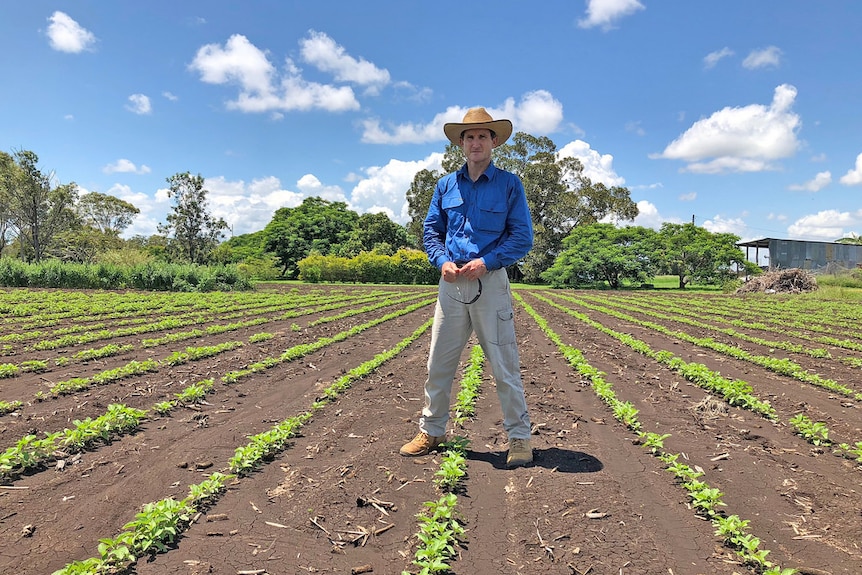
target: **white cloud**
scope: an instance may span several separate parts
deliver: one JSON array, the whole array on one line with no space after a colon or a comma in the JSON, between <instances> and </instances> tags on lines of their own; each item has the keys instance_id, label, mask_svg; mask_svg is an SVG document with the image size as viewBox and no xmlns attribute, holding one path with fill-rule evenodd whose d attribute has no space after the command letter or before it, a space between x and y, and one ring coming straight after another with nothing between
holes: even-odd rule
<instances>
[{"instance_id":1,"label":"white cloud","mask_svg":"<svg viewBox=\"0 0 862 575\"><path fill-rule=\"evenodd\" d=\"M145 94L133 94L128 97L129 104L126 105L126 109L136 114L143 115L151 113L152 109L150 100Z\"/></svg>"},{"instance_id":2,"label":"white cloud","mask_svg":"<svg viewBox=\"0 0 862 575\"><path fill-rule=\"evenodd\" d=\"M558 129L563 119L562 104L547 91L539 90L524 94L519 104L512 98L508 98L500 108L486 107L487 112L495 119L507 118L513 122L514 130L526 132L535 135L545 135ZM366 143L385 144L425 143L445 140L443 125L448 122L461 122L470 107L452 106L434 116L432 120L425 124L407 123L383 127L378 119L368 119L362 122L363 130L362 141Z\"/></svg>"},{"instance_id":3,"label":"white cloud","mask_svg":"<svg viewBox=\"0 0 862 575\"><path fill-rule=\"evenodd\" d=\"M589 144L581 140L576 140L567 144L562 148L558 150L558 157L573 157L579 159L584 167L584 174L593 182L600 182L609 187L625 185L625 179L616 174L613 168L613 156L609 154L601 154L591 148Z\"/></svg>"},{"instance_id":4,"label":"white cloud","mask_svg":"<svg viewBox=\"0 0 862 575\"><path fill-rule=\"evenodd\" d=\"M387 70L379 68L372 63L362 58L357 59L347 54L345 49L324 33L310 30L309 37L300 41L301 53L304 61L313 65L322 71L332 73L336 81L351 83L366 87L370 93L375 94L390 82L390 75Z\"/></svg>"},{"instance_id":5,"label":"white cloud","mask_svg":"<svg viewBox=\"0 0 862 575\"><path fill-rule=\"evenodd\" d=\"M162 91L162 96L171 101L177 101L179 98L175 95L172 93L168 91Z\"/></svg>"},{"instance_id":6,"label":"white cloud","mask_svg":"<svg viewBox=\"0 0 862 575\"><path fill-rule=\"evenodd\" d=\"M849 170L845 175L840 178L840 183L844 185L858 185L862 184L862 154L857 155L854 169Z\"/></svg>"},{"instance_id":7,"label":"white cloud","mask_svg":"<svg viewBox=\"0 0 862 575\"><path fill-rule=\"evenodd\" d=\"M820 172L811 180L807 181L802 184L795 184L788 186L788 189L794 191L801 191L818 192L832 182L831 171L823 171L825 172Z\"/></svg>"},{"instance_id":8,"label":"white cloud","mask_svg":"<svg viewBox=\"0 0 862 575\"><path fill-rule=\"evenodd\" d=\"M780 60L782 52L780 49L774 46L769 47L752 51L744 60L742 66L747 69L756 69L770 67L778 67L780 64Z\"/></svg>"},{"instance_id":9,"label":"white cloud","mask_svg":"<svg viewBox=\"0 0 862 575\"><path fill-rule=\"evenodd\" d=\"M725 218L719 215L714 216L714 217L703 222L702 227L712 233L730 233L742 237L747 229L746 223L740 218Z\"/></svg>"},{"instance_id":10,"label":"white cloud","mask_svg":"<svg viewBox=\"0 0 862 575\"><path fill-rule=\"evenodd\" d=\"M78 53L90 49L97 40L94 34L81 26L73 19L62 11L55 11L48 20L51 22L47 30L50 46L56 50L69 53Z\"/></svg>"},{"instance_id":11,"label":"white cloud","mask_svg":"<svg viewBox=\"0 0 862 575\"><path fill-rule=\"evenodd\" d=\"M348 203L348 199L341 187L336 185L324 185L317 177L312 174L307 174L298 179L297 186L303 197L318 197L331 202L341 202Z\"/></svg>"},{"instance_id":12,"label":"white cloud","mask_svg":"<svg viewBox=\"0 0 862 575\"><path fill-rule=\"evenodd\" d=\"M782 214L769 213L767 216L767 220L773 221L785 221L789 218L786 215Z\"/></svg>"},{"instance_id":13,"label":"white cloud","mask_svg":"<svg viewBox=\"0 0 862 575\"><path fill-rule=\"evenodd\" d=\"M130 203L140 210L139 214L135 216L130 226L123 231L122 236L128 238L137 235L148 237L157 233L157 226L159 222L160 210L157 204L152 197L144 193L133 191L131 187L127 185L117 183L110 187L105 193L112 196L119 198Z\"/></svg>"},{"instance_id":14,"label":"white cloud","mask_svg":"<svg viewBox=\"0 0 862 575\"><path fill-rule=\"evenodd\" d=\"M248 112L277 112L318 109L335 112L359 109L359 104L350 86L336 86L307 81L301 75L301 70L289 59L285 60L284 70L280 75L268 59L268 54L255 46L243 35L235 34L228 39L223 49L219 44L208 44L199 48L189 68L199 73L203 83L237 85L240 91L236 99L227 103L228 108Z\"/></svg>"},{"instance_id":15,"label":"white cloud","mask_svg":"<svg viewBox=\"0 0 862 575\"><path fill-rule=\"evenodd\" d=\"M695 192L688 192L690 193L681 194L677 197L681 201L694 201L697 197L697 193Z\"/></svg>"},{"instance_id":16,"label":"white cloud","mask_svg":"<svg viewBox=\"0 0 862 575\"><path fill-rule=\"evenodd\" d=\"M228 224L233 234L238 235L255 232L264 229L278 209L284 207L295 207L300 205L306 194L284 189L279 179L271 176L253 180L249 183L242 181L229 181L220 175L219 177L205 179L204 187L208 192L207 199L213 216L223 218Z\"/></svg>"},{"instance_id":17,"label":"white cloud","mask_svg":"<svg viewBox=\"0 0 862 575\"><path fill-rule=\"evenodd\" d=\"M122 158L112 164L108 164L102 168L102 171L107 174L116 173L126 173L145 174L150 173L151 169L147 166L142 164L139 169L132 161Z\"/></svg>"},{"instance_id":18,"label":"white cloud","mask_svg":"<svg viewBox=\"0 0 862 575\"><path fill-rule=\"evenodd\" d=\"M791 109L797 93L796 88L785 83L775 89L773 101L769 106L757 104L734 108L727 107L714 113L709 117L697 121L684 133L668 145L661 154L652 154L651 158L679 159L689 163L685 171L700 173L753 172L774 169L772 161L790 156L795 153L799 145L796 135L802 121Z\"/></svg>"},{"instance_id":19,"label":"white cloud","mask_svg":"<svg viewBox=\"0 0 862 575\"><path fill-rule=\"evenodd\" d=\"M384 212L395 222L405 224L410 220L405 191L409 189L416 173L423 169L432 170L441 170L443 154L433 153L422 160L412 161L390 160L385 166L375 166L365 169L364 173L351 192L349 206L359 213L371 213Z\"/></svg>"},{"instance_id":20,"label":"white cloud","mask_svg":"<svg viewBox=\"0 0 862 575\"><path fill-rule=\"evenodd\" d=\"M637 206L639 211L638 215L633 222L622 222L626 225L629 225L645 227L657 230L661 227L662 223L667 222L680 223L673 218L668 218L661 215L655 205L646 200L639 200Z\"/></svg>"},{"instance_id":21,"label":"white cloud","mask_svg":"<svg viewBox=\"0 0 862 575\"><path fill-rule=\"evenodd\" d=\"M589 28L600 26L604 30L608 30L612 28L615 21L645 8L638 0L588 0L587 7L587 17L578 21L578 26L582 28Z\"/></svg>"},{"instance_id":22,"label":"white cloud","mask_svg":"<svg viewBox=\"0 0 862 575\"><path fill-rule=\"evenodd\" d=\"M795 239L806 239L814 241L834 241L846 236L850 233L857 233L852 228L859 230L862 226L862 209L855 212L842 212L832 209L821 211L815 214L810 214L798 219L788 227L788 234Z\"/></svg>"},{"instance_id":23,"label":"white cloud","mask_svg":"<svg viewBox=\"0 0 862 575\"><path fill-rule=\"evenodd\" d=\"M717 65L719 61L727 57L734 55L734 51L727 47L725 47L720 50L711 52L703 59L704 63L704 67L708 69L712 68Z\"/></svg>"}]
</instances>

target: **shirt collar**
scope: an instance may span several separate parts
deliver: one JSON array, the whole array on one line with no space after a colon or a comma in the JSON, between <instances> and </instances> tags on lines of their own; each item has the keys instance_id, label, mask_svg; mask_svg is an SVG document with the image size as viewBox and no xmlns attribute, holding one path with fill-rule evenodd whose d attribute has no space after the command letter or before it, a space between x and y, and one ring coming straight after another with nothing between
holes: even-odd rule
<instances>
[{"instance_id":1,"label":"shirt collar","mask_svg":"<svg viewBox=\"0 0 862 575\"><path fill-rule=\"evenodd\" d=\"M497 169L492 160L489 165L483 173L483 174L489 181L493 179L494 174ZM459 169L457 173L459 177L469 178L469 176L466 161L463 166Z\"/></svg>"}]
</instances>

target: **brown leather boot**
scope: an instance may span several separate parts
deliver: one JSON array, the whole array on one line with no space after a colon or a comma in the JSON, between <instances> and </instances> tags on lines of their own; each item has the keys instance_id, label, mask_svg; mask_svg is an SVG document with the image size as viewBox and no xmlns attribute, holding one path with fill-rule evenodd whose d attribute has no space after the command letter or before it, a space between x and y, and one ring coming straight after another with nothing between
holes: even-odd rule
<instances>
[{"instance_id":1,"label":"brown leather boot","mask_svg":"<svg viewBox=\"0 0 862 575\"><path fill-rule=\"evenodd\" d=\"M530 442L530 439L510 439L509 443L509 447L506 464L508 468L512 468L527 465L533 461L533 454Z\"/></svg>"},{"instance_id":2,"label":"brown leather boot","mask_svg":"<svg viewBox=\"0 0 862 575\"><path fill-rule=\"evenodd\" d=\"M404 456L415 457L425 455L436 449L444 440L445 436L431 436L424 432L419 432L412 440L401 447L400 454Z\"/></svg>"}]
</instances>

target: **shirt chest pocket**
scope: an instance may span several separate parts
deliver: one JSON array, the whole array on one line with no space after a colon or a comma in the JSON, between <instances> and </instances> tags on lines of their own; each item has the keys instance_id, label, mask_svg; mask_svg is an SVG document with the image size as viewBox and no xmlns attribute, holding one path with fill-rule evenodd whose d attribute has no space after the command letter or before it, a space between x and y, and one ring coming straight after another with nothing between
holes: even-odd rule
<instances>
[{"instance_id":1,"label":"shirt chest pocket","mask_svg":"<svg viewBox=\"0 0 862 575\"><path fill-rule=\"evenodd\" d=\"M507 217L507 206L505 202L497 201L490 201L480 198L478 205L478 221L474 222L474 227L480 230L492 232L500 232L504 231Z\"/></svg>"}]
</instances>

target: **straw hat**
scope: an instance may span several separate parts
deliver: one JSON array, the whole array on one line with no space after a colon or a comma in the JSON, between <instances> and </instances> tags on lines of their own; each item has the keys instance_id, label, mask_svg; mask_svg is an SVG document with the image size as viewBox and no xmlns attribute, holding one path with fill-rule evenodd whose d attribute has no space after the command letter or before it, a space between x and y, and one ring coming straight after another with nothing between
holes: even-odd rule
<instances>
[{"instance_id":1,"label":"straw hat","mask_svg":"<svg viewBox=\"0 0 862 575\"><path fill-rule=\"evenodd\" d=\"M497 146L503 144L511 136L513 129L512 123L509 119L494 120L486 110L482 107L469 109L465 115L462 123L445 123L443 129L445 134L449 141L456 145L460 145L461 136L464 131L470 129L488 129L494 132L497 138Z\"/></svg>"}]
</instances>

